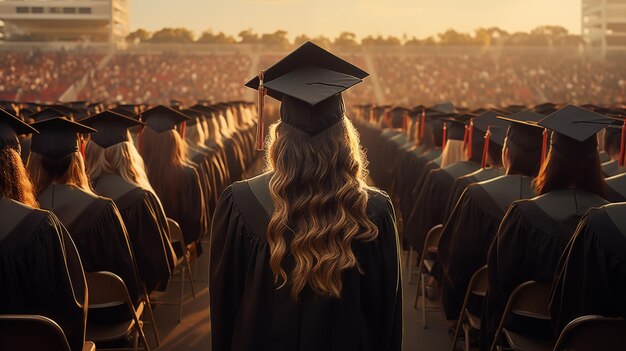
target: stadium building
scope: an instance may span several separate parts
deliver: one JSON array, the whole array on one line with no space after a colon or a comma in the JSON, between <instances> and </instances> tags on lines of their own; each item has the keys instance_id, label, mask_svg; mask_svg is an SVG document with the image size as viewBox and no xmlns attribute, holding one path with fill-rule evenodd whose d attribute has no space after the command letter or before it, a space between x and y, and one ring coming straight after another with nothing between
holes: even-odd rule
<instances>
[{"instance_id":1,"label":"stadium building","mask_svg":"<svg viewBox=\"0 0 626 351\"><path fill-rule=\"evenodd\" d=\"M123 41L129 31L128 0L5 0L0 2L0 18L4 23L3 32L5 40L16 41L80 41L117 43Z\"/></svg>"},{"instance_id":2,"label":"stadium building","mask_svg":"<svg viewBox=\"0 0 626 351\"><path fill-rule=\"evenodd\" d=\"M626 0L582 0L582 35L586 42L590 47L592 52L599 53L603 56L614 54L619 52L626 53Z\"/></svg>"}]
</instances>

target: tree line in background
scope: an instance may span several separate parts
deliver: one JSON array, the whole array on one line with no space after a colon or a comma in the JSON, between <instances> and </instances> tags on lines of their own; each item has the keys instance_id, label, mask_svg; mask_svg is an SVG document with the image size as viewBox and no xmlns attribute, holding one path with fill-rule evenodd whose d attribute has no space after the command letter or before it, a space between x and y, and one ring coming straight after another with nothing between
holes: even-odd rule
<instances>
[{"instance_id":1,"label":"tree line in background","mask_svg":"<svg viewBox=\"0 0 626 351\"><path fill-rule=\"evenodd\" d=\"M472 33L465 33L451 29L433 36L422 38L404 36L400 38L395 36L367 36L359 40L355 34L350 32L343 32L335 38L329 38L325 36L309 37L305 35L299 35L291 42L288 37L288 32L281 30L271 33L259 34L250 29L243 30L235 37L221 32L205 31L197 39L191 30L184 28L164 28L152 33L144 29L138 29L128 35L126 40L131 43L189 43L212 44L260 44L274 46L278 48L287 47L300 44L310 40L324 47L335 46L351 47L364 46L426 46L438 45L447 46L493 46L497 45L512 46L577 46L583 43L581 36L569 33L566 28L559 26L540 26L528 32L518 32L510 33L497 27L479 28Z\"/></svg>"}]
</instances>

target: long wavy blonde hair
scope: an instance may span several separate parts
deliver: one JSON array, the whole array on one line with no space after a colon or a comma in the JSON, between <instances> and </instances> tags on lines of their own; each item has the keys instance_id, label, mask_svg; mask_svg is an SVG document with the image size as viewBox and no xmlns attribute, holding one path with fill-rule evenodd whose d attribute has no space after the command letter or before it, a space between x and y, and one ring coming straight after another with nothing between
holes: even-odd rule
<instances>
[{"instance_id":1,"label":"long wavy blonde hair","mask_svg":"<svg viewBox=\"0 0 626 351\"><path fill-rule=\"evenodd\" d=\"M5 197L25 204L35 208L39 207L37 201L34 188L23 164L20 156L17 151L8 147L0 148L0 197Z\"/></svg>"},{"instance_id":2,"label":"long wavy blonde hair","mask_svg":"<svg viewBox=\"0 0 626 351\"><path fill-rule=\"evenodd\" d=\"M116 144L105 149L90 140L85 149L85 159L87 173L92 181L95 181L103 172L106 173L118 175L127 181L153 193L155 193L149 181L145 171L145 164L132 142L128 141Z\"/></svg>"},{"instance_id":3,"label":"long wavy blonde hair","mask_svg":"<svg viewBox=\"0 0 626 351\"><path fill-rule=\"evenodd\" d=\"M352 246L353 240L370 241L378 237L378 229L367 216L368 192L369 188L366 184L366 161L359 143L358 134L350 121L344 117L342 121L320 134L312 137L288 125L278 122L270 127L266 158L268 171L273 171L269 186L275 209L268 225L267 238L270 249L270 266L273 272L275 283L281 288L290 283L292 296L295 300L306 286L315 293L323 296L340 297L342 289L342 272L355 267L360 270ZM295 265L289 275L282 267L283 261L288 254L292 255Z\"/></svg>"},{"instance_id":4,"label":"long wavy blonde hair","mask_svg":"<svg viewBox=\"0 0 626 351\"><path fill-rule=\"evenodd\" d=\"M28 165L28 170L38 193L42 192L52 183L73 185L89 193L93 193L89 183L88 175L86 175L83 157L80 152L76 151L68 155L57 160L53 160L42 156L38 153L32 152L29 158Z\"/></svg>"}]
</instances>

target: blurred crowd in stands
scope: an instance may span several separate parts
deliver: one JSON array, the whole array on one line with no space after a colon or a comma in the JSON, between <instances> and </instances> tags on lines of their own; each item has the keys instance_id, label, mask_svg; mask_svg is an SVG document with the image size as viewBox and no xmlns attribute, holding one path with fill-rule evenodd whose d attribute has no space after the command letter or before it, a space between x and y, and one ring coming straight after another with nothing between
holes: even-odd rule
<instances>
[{"instance_id":1,"label":"blurred crowd in stands","mask_svg":"<svg viewBox=\"0 0 626 351\"><path fill-rule=\"evenodd\" d=\"M345 94L348 104L373 101L410 105L417 100L430 105L440 101L454 101L456 105L472 108L479 106L520 104L531 105L547 101L611 105L626 100L626 66L615 60L600 60L576 55L548 54L544 51L491 53L485 54L440 53L424 51L410 54L376 52L346 54L346 58L360 67L368 67L372 76L363 84ZM117 53L109 60L103 60L104 54L77 52L9 52L0 52L4 64L0 68L0 99L11 100L51 102L56 100L74 83L86 76L86 82L76 97L83 100L135 103L146 102L163 103L173 98L187 103L199 98L217 101L237 100L244 97L244 83L255 61L257 68L266 68L281 55L260 53L257 61L253 54L235 53L190 54L170 53Z\"/></svg>"}]
</instances>

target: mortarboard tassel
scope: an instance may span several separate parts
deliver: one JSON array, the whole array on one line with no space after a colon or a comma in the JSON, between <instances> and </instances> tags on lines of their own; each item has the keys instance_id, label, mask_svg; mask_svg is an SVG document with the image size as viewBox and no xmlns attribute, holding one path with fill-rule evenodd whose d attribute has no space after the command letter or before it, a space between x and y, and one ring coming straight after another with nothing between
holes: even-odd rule
<instances>
[{"instance_id":1,"label":"mortarboard tassel","mask_svg":"<svg viewBox=\"0 0 626 351\"><path fill-rule=\"evenodd\" d=\"M408 112L405 112L403 116L403 122L402 129L405 134L407 133L409 128L408 127Z\"/></svg>"},{"instance_id":2,"label":"mortarboard tassel","mask_svg":"<svg viewBox=\"0 0 626 351\"><path fill-rule=\"evenodd\" d=\"M467 131L467 146L466 144L467 157L468 161L472 156L472 152L473 128L473 119L471 119Z\"/></svg>"},{"instance_id":3,"label":"mortarboard tassel","mask_svg":"<svg viewBox=\"0 0 626 351\"><path fill-rule=\"evenodd\" d=\"M424 135L425 121L425 110L426 109L422 108L421 119L420 118L419 133L419 138L420 140L423 139Z\"/></svg>"},{"instance_id":4,"label":"mortarboard tassel","mask_svg":"<svg viewBox=\"0 0 626 351\"><path fill-rule=\"evenodd\" d=\"M620 167L624 167L624 158L626 151L626 119L624 119L624 124L622 124L622 137L619 148L619 162L617 163Z\"/></svg>"},{"instance_id":5,"label":"mortarboard tassel","mask_svg":"<svg viewBox=\"0 0 626 351\"><path fill-rule=\"evenodd\" d=\"M258 151L262 151L264 148L264 131L265 127L264 104L264 98L266 94L266 89L264 86L264 72L265 71L261 70L258 76L259 80L258 95L258 116L259 120L257 126L257 130L255 148Z\"/></svg>"},{"instance_id":6,"label":"mortarboard tassel","mask_svg":"<svg viewBox=\"0 0 626 351\"><path fill-rule=\"evenodd\" d=\"M446 145L447 139L447 126L444 122L442 132L442 149L444 149Z\"/></svg>"},{"instance_id":7,"label":"mortarboard tassel","mask_svg":"<svg viewBox=\"0 0 626 351\"><path fill-rule=\"evenodd\" d=\"M543 164L546 158L547 154L547 150L548 134L548 129L544 129L543 134L542 146L541 157L541 163Z\"/></svg>"},{"instance_id":8,"label":"mortarboard tassel","mask_svg":"<svg viewBox=\"0 0 626 351\"><path fill-rule=\"evenodd\" d=\"M487 166L488 154L489 147L491 135L490 127L488 127L485 137L483 152L482 159L481 167L484 168Z\"/></svg>"},{"instance_id":9,"label":"mortarboard tassel","mask_svg":"<svg viewBox=\"0 0 626 351\"><path fill-rule=\"evenodd\" d=\"M79 140L80 144L80 152L83 158L84 161L85 159L85 152L86 142L83 136L80 136Z\"/></svg>"},{"instance_id":10,"label":"mortarboard tassel","mask_svg":"<svg viewBox=\"0 0 626 351\"><path fill-rule=\"evenodd\" d=\"M181 124L180 131L180 135L183 140L185 140L186 123L186 121L183 121Z\"/></svg>"},{"instance_id":11,"label":"mortarboard tassel","mask_svg":"<svg viewBox=\"0 0 626 351\"><path fill-rule=\"evenodd\" d=\"M144 124L140 125L140 126L137 138L137 150L139 151L141 150L142 142L142 135L144 127ZM143 120L142 119L141 113L139 116L139 121Z\"/></svg>"}]
</instances>

